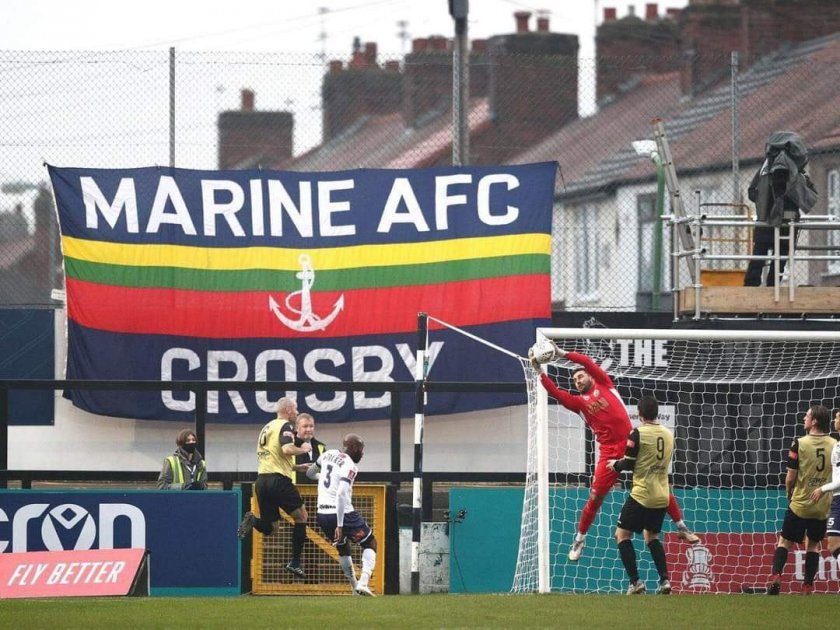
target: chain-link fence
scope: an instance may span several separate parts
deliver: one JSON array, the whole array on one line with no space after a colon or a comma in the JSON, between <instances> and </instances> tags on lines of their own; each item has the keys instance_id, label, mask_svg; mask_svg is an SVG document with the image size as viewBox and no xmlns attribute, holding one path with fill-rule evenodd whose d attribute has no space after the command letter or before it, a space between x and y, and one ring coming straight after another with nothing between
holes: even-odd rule
<instances>
[{"instance_id":1,"label":"chain-link fence","mask_svg":"<svg viewBox=\"0 0 840 630\"><path fill-rule=\"evenodd\" d=\"M473 42L469 63L470 98L465 111L470 131L468 164L498 164L558 160L551 298L559 309L626 310L667 309L672 280L669 233L658 219L671 208L649 149L631 143L653 138L652 118L664 119L686 212L742 216L752 211L746 188L764 158L764 141L771 131L790 128L801 133L810 151L809 173L821 196L811 214L840 219L840 138L838 134L840 33L788 47L740 66L735 55L657 57L654 64L645 55L578 60L577 37L543 32ZM351 57L295 54L158 51L78 52L0 52L0 306L55 306L54 290L62 287L61 258L52 197L43 164L108 168L160 165L201 169L252 168L320 171L356 168L414 168L450 164L452 152L452 51L444 37L415 41L413 51L404 57L381 58L373 45L357 45ZM703 237L710 252L749 254L752 228L712 229ZM799 283L838 285L840 263L827 260L801 267ZM741 283L746 261L709 261L703 268L711 282ZM824 251L840 245L840 229L803 233L798 244Z\"/></svg>"}]
</instances>

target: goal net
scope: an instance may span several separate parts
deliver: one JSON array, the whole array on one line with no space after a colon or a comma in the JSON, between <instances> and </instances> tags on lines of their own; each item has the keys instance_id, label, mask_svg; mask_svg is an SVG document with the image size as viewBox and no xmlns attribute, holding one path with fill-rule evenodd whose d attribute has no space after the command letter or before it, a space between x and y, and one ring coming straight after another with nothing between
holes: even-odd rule
<instances>
[{"instance_id":1,"label":"goal net","mask_svg":"<svg viewBox=\"0 0 840 630\"><path fill-rule=\"evenodd\" d=\"M613 380L635 426L638 422L635 403L646 392L656 396L660 404L660 422L672 429L676 440L670 478L686 523L702 540L692 546L677 537L675 525L666 514L662 534L673 590L685 593L725 593L758 591L766 582L785 509L784 479L788 447L793 437L803 434L802 418L810 404L824 404L833 414L840 406L840 332L681 330L626 330L595 328L538 329L537 338L544 334L564 350L583 352L603 367ZM547 397L537 373L523 360L528 390L528 459L519 548L513 592L619 592L627 588L627 578L613 537L618 515L628 493L630 473L623 473L620 483L607 496L588 533L582 556L576 563L567 559L597 459L597 445L580 417ZM783 589L797 591L801 585L805 551L796 545L786 566ZM827 550L823 550L815 590L837 592L837 567ZM640 534L634 536L641 579L654 586L658 577ZM543 367L559 388L572 391L571 361L561 360Z\"/></svg>"}]
</instances>

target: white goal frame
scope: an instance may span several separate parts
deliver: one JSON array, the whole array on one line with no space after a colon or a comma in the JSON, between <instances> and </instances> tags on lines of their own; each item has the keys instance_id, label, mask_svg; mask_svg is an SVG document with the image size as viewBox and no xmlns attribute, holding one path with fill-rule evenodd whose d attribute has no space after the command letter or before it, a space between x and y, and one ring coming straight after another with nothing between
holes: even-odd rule
<instances>
[{"instance_id":1,"label":"white goal frame","mask_svg":"<svg viewBox=\"0 0 840 630\"><path fill-rule=\"evenodd\" d=\"M542 327L536 329L535 341L539 342L544 338L559 339L611 340L616 339L684 341L763 341L840 342L840 331L818 331L703 329L645 329L589 328L564 328ZM547 593L551 591L550 558L549 479L548 424L548 397L545 387L536 387L537 395L537 454L537 519L538 592Z\"/></svg>"}]
</instances>

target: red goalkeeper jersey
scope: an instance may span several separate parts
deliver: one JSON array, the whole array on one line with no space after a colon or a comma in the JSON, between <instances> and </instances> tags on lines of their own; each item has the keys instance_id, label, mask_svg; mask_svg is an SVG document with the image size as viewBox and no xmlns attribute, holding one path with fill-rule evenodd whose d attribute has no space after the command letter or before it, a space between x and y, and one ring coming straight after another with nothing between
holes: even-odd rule
<instances>
[{"instance_id":1,"label":"red goalkeeper jersey","mask_svg":"<svg viewBox=\"0 0 840 630\"><path fill-rule=\"evenodd\" d=\"M623 454L632 426L626 408L609 375L589 357L577 352L568 352L565 357L573 362L581 365L593 379L593 385L586 394L574 395L558 388L551 378L544 374L540 375L547 392L567 408L580 414L593 432L598 443L602 448L602 457L605 446Z\"/></svg>"}]
</instances>

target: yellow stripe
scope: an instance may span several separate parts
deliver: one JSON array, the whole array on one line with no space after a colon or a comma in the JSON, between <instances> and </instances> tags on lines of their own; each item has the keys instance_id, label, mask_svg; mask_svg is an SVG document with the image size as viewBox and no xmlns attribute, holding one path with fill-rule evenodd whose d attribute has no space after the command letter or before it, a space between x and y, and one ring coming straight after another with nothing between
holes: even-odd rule
<instances>
[{"instance_id":1,"label":"yellow stripe","mask_svg":"<svg viewBox=\"0 0 840 630\"><path fill-rule=\"evenodd\" d=\"M296 249L263 247L213 248L173 245L141 244L124 244L87 240L66 236L62 237L63 254L67 257L85 261L117 265L192 268L215 270L263 269L296 271L301 269L300 254L310 255L312 268L319 270L329 270L406 265L528 254L550 254L550 235L539 233L448 240L419 243L407 243L353 246L321 249Z\"/></svg>"}]
</instances>

